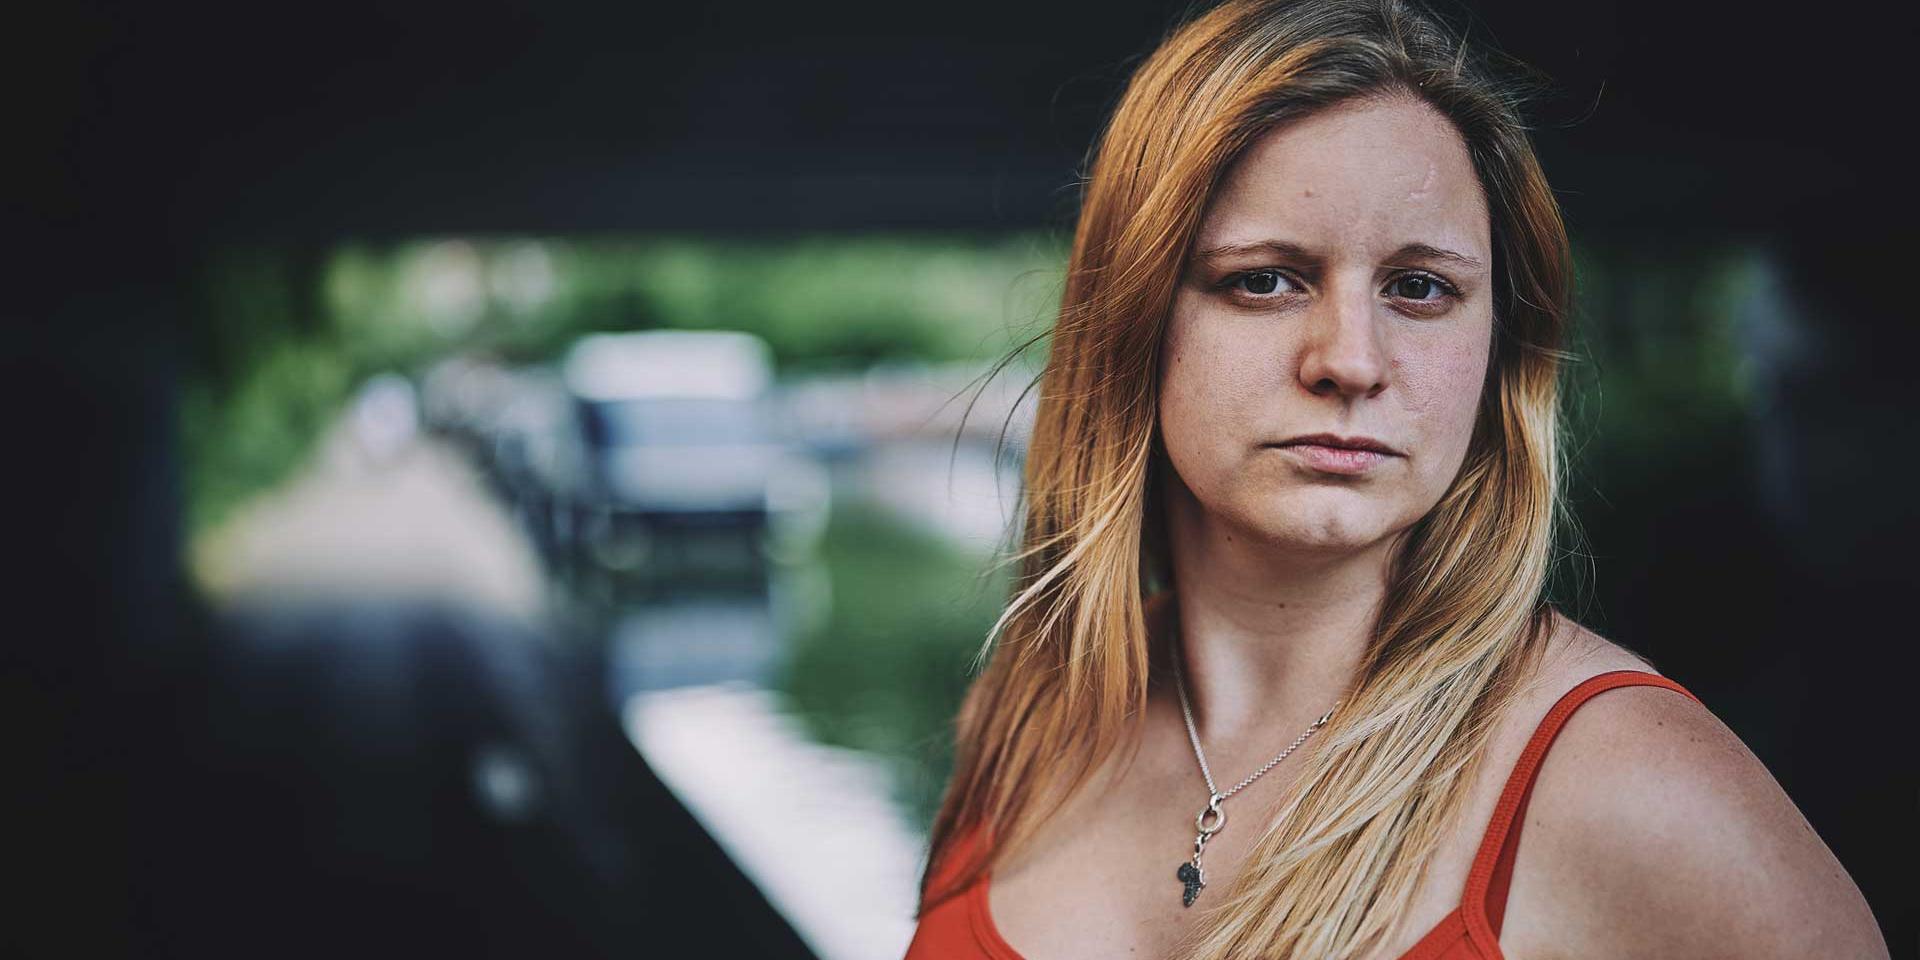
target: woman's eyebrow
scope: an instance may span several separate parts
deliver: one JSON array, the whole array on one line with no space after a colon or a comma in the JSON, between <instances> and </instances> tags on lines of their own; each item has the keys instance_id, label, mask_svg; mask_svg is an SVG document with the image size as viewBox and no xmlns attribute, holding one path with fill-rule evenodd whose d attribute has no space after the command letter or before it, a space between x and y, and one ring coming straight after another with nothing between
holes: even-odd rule
<instances>
[{"instance_id":1,"label":"woman's eyebrow","mask_svg":"<svg viewBox=\"0 0 1920 960\"><path fill-rule=\"evenodd\" d=\"M1193 256L1196 261L1205 262L1242 255L1263 253L1277 256L1290 260L1304 262L1320 262L1323 258L1310 252L1302 245L1289 241L1271 239L1251 242L1223 244L1199 251Z\"/></svg>"},{"instance_id":2,"label":"woman's eyebrow","mask_svg":"<svg viewBox=\"0 0 1920 960\"><path fill-rule=\"evenodd\" d=\"M1451 261L1476 270L1480 269L1483 265L1479 259L1462 253L1422 243L1410 243L1396 250L1389 260L1396 261L1414 258L1435 259Z\"/></svg>"},{"instance_id":3,"label":"woman's eyebrow","mask_svg":"<svg viewBox=\"0 0 1920 960\"><path fill-rule=\"evenodd\" d=\"M1206 263L1216 260L1251 254L1266 254L1297 262L1318 263L1326 259L1310 251L1303 245L1286 240L1269 239L1251 242L1222 244L1198 251L1193 257L1196 262ZM1482 261L1470 255L1424 243L1409 243L1397 249L1387 260L1394 261L1413 259L1435 259L1449 261L1477 270L1483 267Z\"/></svg>"}]
</instances>

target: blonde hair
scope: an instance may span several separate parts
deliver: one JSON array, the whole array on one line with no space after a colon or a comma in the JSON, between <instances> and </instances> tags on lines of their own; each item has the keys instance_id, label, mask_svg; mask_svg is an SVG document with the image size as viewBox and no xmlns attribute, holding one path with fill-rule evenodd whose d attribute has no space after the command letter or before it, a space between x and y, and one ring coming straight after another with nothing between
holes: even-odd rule
<instances>
[{"instance_id":1,"label":"blonde hair","mask_svg":"<svg viewBox=\"0 0 1920 960\"><path fill-rule=\"evenodd\" d=\"M1564 227L1508 88L1433 15L1399 0L1231 0L1182 25L1137 71L1094 152L1028 452L1020 546L1011 600L988 639L991 655L956 718L956 769L934 823L929 871L922 879L923 910L974 884L1004 850L1018 847L1123 744L1131 743L1165 639L1147 631L1144 604L1168 565L1155 492L1166 465L1156 443L1159 351L1175 285L1212 192L1230 165L1260 134L1317 110L1360 97L1400 94L1417 97L1451 120L1465 142L1488 201L1494 250L1495 344L1472 439L1459 474L1432 510L1405 535L1357 680L1338 716L1321 732L1238 877L1211 904L1182 951L1194 957L1354 957L1396 933L1423 867L1458 817L1476 757L1546 641L1552 610L1543 600L1558 492L1556 392L1571 273ZM988 837L957 870L943 862L955 839L981 827Z\"/></svg>"}]
</instances>

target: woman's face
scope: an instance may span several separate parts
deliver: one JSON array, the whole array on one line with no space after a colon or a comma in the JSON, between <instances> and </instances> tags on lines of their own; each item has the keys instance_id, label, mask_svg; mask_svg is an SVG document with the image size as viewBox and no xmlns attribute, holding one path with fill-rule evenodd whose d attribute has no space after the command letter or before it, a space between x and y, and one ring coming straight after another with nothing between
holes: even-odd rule
<instances>
[{"instance_id":1,"label":"woman's face","mask_svg":"<svg viewBox=\"0 0 1920 960\"><path fill-rule=\"evenodd\" d=\"M1346 552L1376 544L1413 524L1439 500L1464 461L1489 360L1492 333L1490 228L1485 200L1463 140L1436 110L1407 96L1361 100L1324 110L1265 134L1233 166L1211 201L1174 301L1162 357L1159 417L1166 452L1177 475L1173 496L1191 495L1211 523L1279 546Z\"/></svg>"}]
</instances>

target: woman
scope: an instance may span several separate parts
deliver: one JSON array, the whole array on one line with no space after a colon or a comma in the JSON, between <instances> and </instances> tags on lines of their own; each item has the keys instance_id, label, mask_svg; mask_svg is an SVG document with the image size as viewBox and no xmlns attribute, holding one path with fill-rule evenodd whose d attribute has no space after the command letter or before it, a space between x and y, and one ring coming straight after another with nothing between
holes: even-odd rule
<instances>
[{"instance_id":1,"label":"woman","mask_svg":"<svg viewBox=\"0 0 1920 960\"><path fill-rule=\"evenodd\" d=\"M992 654L958 717L957 768L936 823L913 957L1873 957L1887 952L1861 894L1763 767L1709 711L1643 660L1562 617L1543 601L1557 494L1556 382L1570 294L1567 243L1555 202L1503 86L1430 15L1397 2L1232 0L1183 26L1139 69L1100 144L1087 187L1029 455L1021 569Z\"/></svg>"}]
</instances>

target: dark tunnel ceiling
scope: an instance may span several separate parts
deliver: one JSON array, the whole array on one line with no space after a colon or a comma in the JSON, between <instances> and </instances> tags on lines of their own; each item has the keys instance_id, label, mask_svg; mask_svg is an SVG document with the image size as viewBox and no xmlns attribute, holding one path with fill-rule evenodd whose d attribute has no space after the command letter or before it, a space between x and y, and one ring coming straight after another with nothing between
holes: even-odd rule
<instances>
[{"instance_id":1,"label":"dark tunnel ceiling","mask_svg":"<svg viewBox=\"0 0 1920 960\"><path fill-rule=\"evenodd\" d=\"M79 14L49 31L39 58L10 67L33 93L21 122L63 149L29 173L33 207L58 219L78 210L155 217L185 237L326 236L452 231L998 229L1070 224L1079 162L1132 65L1157 42L1179 5L1114 3L837 6L770 4L692 6L333 3L292 14L274 5L222 5ZM1550 77L1557 90L1536 109L1542 153L1577 230L1761 228L1783 209L1836 204L1863 175L1852 160L1883 122L1861 70L1893 68L1853 47L1855 26L1794 24L1661 3L1545 4L1502 0L1477 4L1475 31Z\"/></svg>"}]
</instances>

